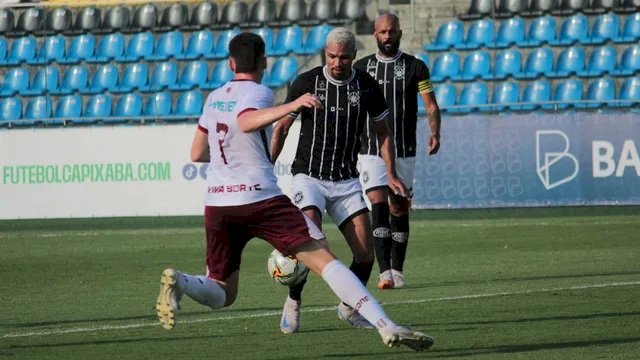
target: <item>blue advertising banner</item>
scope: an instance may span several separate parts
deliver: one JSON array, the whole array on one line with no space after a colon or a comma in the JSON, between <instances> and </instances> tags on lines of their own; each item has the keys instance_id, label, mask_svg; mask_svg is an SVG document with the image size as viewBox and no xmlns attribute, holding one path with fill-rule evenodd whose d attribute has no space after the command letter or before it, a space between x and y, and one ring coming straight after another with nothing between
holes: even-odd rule
<instances>
[{"instance_id":1,"label":"blue advertising banner","mask_svg":"<svg viewBox=\"0 0 640 360\"><path fill-rule=\"evenodd\" d=\"M419 147L415 173L413 207L418 208L463 208L488 207L586 205L640 204L640 113L597 113L502 115L476 115L443 118L440 153L426 157L425 143L429 132L424 121L420 122L418 129Z\"/></svg>"}]
</instances>

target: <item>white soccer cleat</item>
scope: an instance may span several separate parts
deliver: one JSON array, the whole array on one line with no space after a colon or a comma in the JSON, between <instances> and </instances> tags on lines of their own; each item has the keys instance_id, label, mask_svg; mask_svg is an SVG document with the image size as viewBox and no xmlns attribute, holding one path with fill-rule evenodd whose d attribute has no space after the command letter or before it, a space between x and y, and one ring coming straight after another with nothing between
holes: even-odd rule
<instances>
[{"instance_id":1,"label":"white soccer cleat","mask_svg":"<svg viewBox=\"0 0 640 360\"><path fill-rule=\"evenodd\" d=\"M174 328L176 324L175 316L177 311L179 310L179 303L181 296L176 287L178 272L172 268L168 268L163 271L161 279L161 287L157 302L156 309L158 317L162 325L165 329L170 330Z\"/></svg>"},{"instance_id":2,"label":"white soccer cleat","mask_svg":"<svg viewBox=\"0 0 640 360\"><path fill-rule=\"evenodd\" d=\"M411 330L403 326L397 326L392 329L379 331L384 344L389 347L401 345L408 347L416 351L424 351L429 349L434 344L434 338L424 333Z\"/></svg>"},{"instance_id":3,"label":"white soccer cleat","mask_svg":"<svg viewBox=\"0 0 640 360\"><path fill-rule=\"evenodd\" d=\"M393 279L394 287L395 288L402 288L406 286L404 274L402 272L395 270L391 270Z\"/></svg>"},{"instance_id":4,"label":"white soccer cleat","mask_svg":"<svg viewBox=\"0 0 640 360\"><path fill-rule=\"evenodd\" d=\"M294 300L288 296L284 303L282 315L280 323L280 329L284 334L288 334L298 332L299 328L300 316L300 306L301 302Z\"/></svg>"},{"instance_id":5,"label":"white soccer cleat","mask_svg":"<svg viewBox=\"0 0 640 360\"><path fill-rule=\"evenodd\" d=\"M340 303L337 308L338 317L342 320L349 322L353 327L363 329L375 329L375 327L360 314L359 315L358 311L345 304L341 302Z\"/></svg>"},{"instance_id":6,"label":"white soccer cleat","mask_svg":"<svg viewBox=\"0 0 640 360\"><path fill-rule=\"evenodd\" d=\"M393 289L395 286L393 277L392 272L391 270L386 270L379 275L379 281L377 285L377 288L381 290L388 289Z\"/></svg>"}]
</instances>

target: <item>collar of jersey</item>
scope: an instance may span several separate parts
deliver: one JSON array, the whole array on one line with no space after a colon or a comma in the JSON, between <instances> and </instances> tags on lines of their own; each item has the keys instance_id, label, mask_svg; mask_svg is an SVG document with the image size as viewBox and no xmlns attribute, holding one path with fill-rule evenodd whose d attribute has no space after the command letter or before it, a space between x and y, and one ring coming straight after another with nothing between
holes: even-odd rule
<instances>
[{"instance_id":1,"label":"collar of jersey","mask_svg":"<svg viewBox=\"0 0 640 360\"><path fill-rule=\"evenodd\" d=\"M391 58L382 57L379 52L376 52L376 59L380 62L387 63L394 62L399 59L402 54L402 51L398 50L397 54L395 55Z\"/></svg>"},{"instance_id":2,"label":"collar of jersey","mask_svg":"<svg viewBox=\"0 0 640 360\"><path fill-rule=\"evenodd\" d=\"M345 80L338 80L331 77L328 71L328 68L326 64L324 67L323 65L323 73L327 80L334 85L338 86L345 85L352 81L355 76L355 69L352 68L351 74L349 78Z\"/></svg>"}]
</instances>

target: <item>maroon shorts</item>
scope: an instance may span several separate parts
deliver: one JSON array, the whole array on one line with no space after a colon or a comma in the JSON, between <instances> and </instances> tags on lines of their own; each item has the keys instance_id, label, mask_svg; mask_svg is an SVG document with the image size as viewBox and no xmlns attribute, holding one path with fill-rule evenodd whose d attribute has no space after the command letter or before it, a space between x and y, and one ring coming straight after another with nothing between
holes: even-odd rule
<instances>
[{"instance_id":1,"label":"maroon shorts","mask_svg":"<svg viewBox=\"0 0 640 360\"><path fill-rule=\"evenodd\" d=\"M307 242L324 237L321 232L286 196L282 195L252 204L233 206L205 206L205 226L207 245L206 252L207 274L209 278L224 281L235 271L240 268L242 251L249 240L255 237L265 240L285 255L289 255L294 249Z\"/></svg>"}]
</instances>

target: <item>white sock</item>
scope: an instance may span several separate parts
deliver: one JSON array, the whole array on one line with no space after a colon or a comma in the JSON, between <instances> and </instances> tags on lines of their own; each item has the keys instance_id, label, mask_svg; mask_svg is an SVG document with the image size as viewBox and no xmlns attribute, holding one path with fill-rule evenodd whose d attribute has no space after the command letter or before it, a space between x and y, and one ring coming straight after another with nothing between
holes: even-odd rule
<instances>
[{"instance_id":1,"label":"white sock","mask_svg":"<svg viewBox=\"0 0 640 360\"><path fill-rule=\"evenodd\" d=\"M322 271L322 277L336 295L346 304L357 310L360 314L378 329L382 329L388 326L395 326L395 324L386 314L378 302L360 281L344 264L337 260L333 260L326 265Z\"/></svg>"},{"instance_id":2,"label":"white sock","mask_svg":"<svg viewBox=\"0 0 640 360\"><path fill-rule=\"evenodd\" d=\"M177 277L177 289L182 293L187 295L194 300L203 305L208 306L213 309L218 309L224 306L226 299L226 294L223 288L219 284L205 276L195 276L183 273L179 273Z\"/></svg>"}]
</instances>

